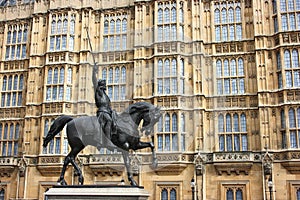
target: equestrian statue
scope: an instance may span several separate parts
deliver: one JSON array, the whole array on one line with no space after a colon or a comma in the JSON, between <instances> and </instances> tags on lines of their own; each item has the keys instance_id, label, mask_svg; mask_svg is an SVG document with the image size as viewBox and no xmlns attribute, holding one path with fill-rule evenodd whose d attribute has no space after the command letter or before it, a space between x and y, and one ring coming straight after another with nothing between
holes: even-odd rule
<instances>
[{"instance_id":1,"label":"equestrian statue","mask_svg":"<svg viewBox=\"0 0 300 200\"><path fill-rule=\"evenodd\" d=\"M132 186L137 186L137 184L133 177L131 170L129 154L129 150L136 150L151 147L152 155L152 167L157 167L157 159L153 142L154 136L151 134L152 142L142 142L140 139L140 132L145 132L145 135L149 135L153 132L154 126L159 120L161 116L160 108L146 102L139 102L132 104L123 112L119 114L112 110L110 99L106 93L106 80L97 80L98 68L95 62L93 68L93 73L92 77L95 99L95 103L98 109L97 110L96 116L87 116L75 118L67 115L63 115L55 119L50 128L48 133L43 142L43 147L47 147L48 143L66 126L66 132L69 146L72 148L65 158L61 174L58 180L59 184L63 185L67 184L64 178L66 169L69 163L71 163L75 169L78 175L78 181L81 186L84 182L84 179L81 170L75 161L75 159L79 152L89 145L97 147L97 149L106 148L112 151L117 148L122 154L127 173L128 179ZM140 122L141 124L141 128L139 131Z\"/></svg>"}]
</instances>

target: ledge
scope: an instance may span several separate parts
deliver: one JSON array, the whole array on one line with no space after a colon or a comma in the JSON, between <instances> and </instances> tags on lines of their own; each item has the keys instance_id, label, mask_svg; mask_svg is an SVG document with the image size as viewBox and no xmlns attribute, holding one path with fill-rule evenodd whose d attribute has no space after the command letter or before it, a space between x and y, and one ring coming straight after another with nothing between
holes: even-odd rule
<instances>
[{"instance_id":1,"label":"ledge","mask_svg":"<svg viewBox=\"0 0 300 200\"><path fill-rule=\"evenodd\" d=\"M63 166L63 162L64 156L39 156L38 161L37 168L43 176L59 176L61 172Z\"/></svg>"},{"instance_id":2,"label":"ledge","mask_svg":"<svg viewBox=\"0 0 300 200\"><path fill-rule=\"evenodd\" d=\"M103 176L108 175L113 176L113 174L118 174L116 175L121 176L124 170L125 170L125 166L120 164L121 165L104 164L90 164L89 167L91 169L95 176L98 176L100 174Z\"/></svg>"},{"instance_id":3,"label":"ledge","mask_svg":"<svg viewBox=\"0 0 300 200\"><path fill-rule=\"evenodd\" d=\"M183 170L187 168L188 165L187 164L175 163L172 163L168 164L159 164L157 168L157 169L154 170L156 174L161 175L177 175L181 174Z\"/></svg>"},{"instance_id":4,"label":"ledge","mask_svg":"<svg viewBox=\"0 0 300 200\"><path fill-rule=\"evenodd\" d=\"M288 162L284 162L280 164L292 174L300 174L300 161L297 162L293 161L295 162L291 161L286 161Z\"/></svg>"},{"instance_id":5,"label":"ledge","mask_svg":"<svg viewBox=\"0 0 300 200\"><path fill-rule=\"evenodd\" d=\"M222 175L223 171L224 172L228 175L232 175L230 174L234 173L237 175L240 175L241 171L242 172L246 175L248 175L250 170L251 170L253 163L246 162L244 163L215 163L213 164L216 170L218 175Z\"/></svg>"},{"instance_id":6,"label":"ledge","mask_svg":"<svg viewBox=\"0 0 300 200\"><path fill-rule=\"evenodd\" d=\"M0 157L0 177L2 177L6 176L10 177L16 168L18 168L18 159L13 157Z\"/></svg>"}]
</instances>

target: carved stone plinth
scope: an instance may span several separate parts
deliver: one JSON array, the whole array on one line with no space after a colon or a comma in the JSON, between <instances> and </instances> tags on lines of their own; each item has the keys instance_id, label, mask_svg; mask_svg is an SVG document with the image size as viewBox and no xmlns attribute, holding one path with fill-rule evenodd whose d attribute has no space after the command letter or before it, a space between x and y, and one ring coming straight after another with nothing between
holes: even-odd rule
<instances>
[{"instance_id":1,"label":"carved stone plinth","mask_svg":"<svg viewBox=\"0 0 300 200\"><path fill-rule=\"evenodd\" d=\"M84 185L82 186L76 185L72 186L55 186L47 191L45 194L48 200L71 200L69 199L76 200L120 200L118 199L127 200L147 200L150 195L143 187L137 187L121 185L106 185L102 186L98 185Z\"/></svg>"}]
</instances>

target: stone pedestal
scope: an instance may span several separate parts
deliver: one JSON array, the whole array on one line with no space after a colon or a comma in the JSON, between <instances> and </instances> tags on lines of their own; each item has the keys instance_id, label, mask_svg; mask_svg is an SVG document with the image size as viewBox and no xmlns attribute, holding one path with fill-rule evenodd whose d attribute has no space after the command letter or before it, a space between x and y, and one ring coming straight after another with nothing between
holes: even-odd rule
<instances>
[{"instance_id":1,"label":"stone pedestal","mask_svg":"<svg viewBox=\"0 0 300 200\"><path fill-rule=\"evenodd\" d=\"M76 185L72 186L55 186L47 191L45 194L46 199L51 200L71 200L69 199L76 200L121 200L119 199L126 200L147 200L150 195L143 187L136 187L120 185L106 185L102 186L98 185L84 185L82 186Z\"/></svg>"}]
</instances>

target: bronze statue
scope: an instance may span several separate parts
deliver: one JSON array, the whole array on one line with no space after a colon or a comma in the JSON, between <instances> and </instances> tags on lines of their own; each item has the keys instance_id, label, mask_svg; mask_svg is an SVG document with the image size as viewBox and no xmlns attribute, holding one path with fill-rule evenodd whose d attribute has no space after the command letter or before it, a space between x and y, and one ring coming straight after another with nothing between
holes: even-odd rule
<instances>
[{"instance_id":1,"label":"bronze statue","mask_svg":"<svg viewBox=\"0 0 300 200\"><path fill-rule=\"evenodd\" d=\"M137 184L133 178L130 168L129 149L136 150L150 147L152 152L152 166L157 168L157 159L153 142L154 136L152 135L152 142L142 142L140 139L138 127L141 121L143 121L141 132L145 132L146 135L150 135L153 131L154 125L158 122L160 117L161 117L160 108L146 102L139 102L132 104L123 112L119 115L111 109L110 99L105 92L106 88L106 84L105 80L97 80L97 76L98 70L93 53L92 53L94 64L93 69L92 80L94 89L95 103L98 109L97 112L97 116L91 116L75 118L65 115L61 116L54 120L47 135L44 139L43 146L46 147L51 140L67 125L66 131L68 142L71 148L71 150L65 159L61 173L58 182L63 185L67 185L64 179L66 168L70 162L77 172L79 184L83 184L84 180L82 173L75 160L78 153L88 145L96 146L99 149L103 147L113 151L114 149L118 147L122 153L125 166L127 171L128 179L132 186L136 186ZM90 48L93 49L89 39ZM88 31L87 32L88 39L89 38Z\"/></svg>"},{"instance_id":2,"label":"bronze statue","mask_svg":"<svg viewBox=\"0 0 300 200\"><path fill-rule=\"evenodd\" d=\"M153 135L151 142L142 142L140 139L138 127L141 121L143 121L141 132L145 131L145 135L152 134L154 125L158 122L160 117L161 117L160 108L146 102L138 102L130 105L125 111L118 115L111 110L110 101L109 97L106 95L105 90L106 85L104 80L97 81L96 76L97 71L94 65L93 74L93 82L95 94L95 101L97 108L98 106L97 116L91 116L75 118L65 115L61 116L54 120L46 137L42 146L46 147L51 140L67 125L67 129L66 130L68 142L71 148L71 150L65 159L59 180L58 181L61 185L66 185L66 181L64 179L64 175L69 162L73 165L79 176L78 177L79 184L83 184L84 180L82 173L75 160L78 153L88 145L96 146L99 149L103 147L113 150L118 147L122 153L128 176L128 179L132 186L136 186L137 184L133 178L130 168L129 149L136 150L150 147L152 151L152 155L153 159L152 164L154 168L157 167L157 161L154 144L153 143ZM111 133L113 129L113 135Z\"/></svg>"}]
</instances>

